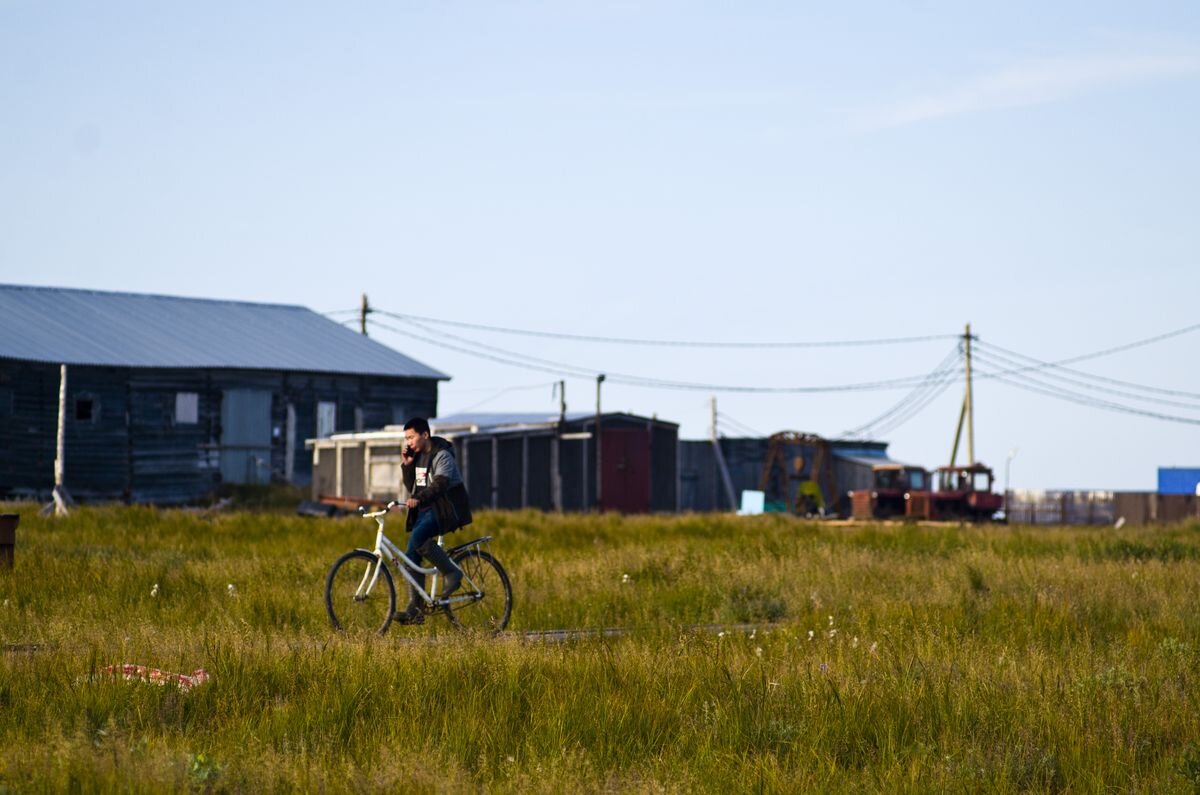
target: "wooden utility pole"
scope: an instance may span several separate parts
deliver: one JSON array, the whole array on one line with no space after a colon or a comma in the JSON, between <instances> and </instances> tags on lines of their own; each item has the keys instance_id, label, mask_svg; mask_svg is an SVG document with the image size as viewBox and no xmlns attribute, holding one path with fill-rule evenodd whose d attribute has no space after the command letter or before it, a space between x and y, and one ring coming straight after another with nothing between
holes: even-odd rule
<instances>
[{"instance_id":1,"label":"wooden utility pole","mask_svg":"<svg viewBox=\"0 0 1200 795\"><path fill-rule=\"evenodd\" d=\"M65 432L68 370L66 364L61 364L60 369L60 382L56 447L56 455L54 467L54 478L55 482L52 502L43 507L41 513L47 515L52 512L57 516L63 516L69 514L69 508L74 507L74 502L66 489L64 481L65 469Z\"/></svg>"},{"instance_id":2,"label":"wooden utility pole","mask_svg":"<svg viewBox=\"0 0 1200 795\"><path fill-rule=\"evenodd\" d=\"M969 465L974 466L976 462L974 448L973 398L972 389L971 327L968 322L965 327L964 341L966 382L965 403L965 409L967 416L968 452Z\"/></svg>"},{"instance_id":3,"label":"wooden utility pole","mask_svg":"<svg viewBox=\"0 0 1200 795\"><path fill-rule=\"evenodd\" d=\"M962 430L966 414L967 404L966 396L961 404L960 414L956 428L956 432L949 463L949 467L954 467L956 462L957 452L961 438Z\"/></svg>"},{"instance_id":4,"label":"wooden utility pole","mask_svg":"<svg viewBox=\"0 0 1200 795\"><path fill-rule=\"evenodd\" d=\"M965 386L964 397L956 430L949 466L954 468L956 461L958 449L965 421L967 428L969 465L975 465L974 446L973 420L972 370L971 365L971 340L970 323L965 326L964 340Z\"/></svg>"},{"instance_id":5,"label":"wooden utility pole","mask_svg":"<svg viewBox=\"0 0 1200 795\"><path fill-rule=\"evenodd\" d=\"M370 311L370 308L367 293L362 294L360 313L360 326L361 334L368 337L367 324L367 317Z\"/></svg>"},{"instance_id":6,"label":"wooden utility pole","mask_svg":"<svg viewBox=\"0 0 1200 795\"><path fill-rule=\"evenodd\" d=\"M556 511L563 511L563 499L561 459L562 436L565 430L566 403L565 398L565 380L561 380L556 384L559 401L559 417L557 431L551 453L551 479L553 492L552 497L553 506Z\"/></svg>"},{"instance_id":7,"label":"wooden utility pole","mask_svg":"<svg viewBox=\"0 0 1200 795\"><path fill-rule=\"evenodd\" d=\"M595 458L595 506L597 511L602 511L602 455L601 432L601 385L606 379L605 374L598 374L596 381L596 412L594 432Z\"/></svg>"},{"instance_id":8,"label":"wooden utility pole","mask_svg":"<svg viewBox=\"0 0 1200 795\"><path fill-rule=\"evenodd\" d=\"M710 400L710 440L713 447L715 460L731 510L736 511L739 507L736 501L736 496L732 482L719 440L717 416L717 405L716 398L714 395Z\"/></svg>"}]
</instances>

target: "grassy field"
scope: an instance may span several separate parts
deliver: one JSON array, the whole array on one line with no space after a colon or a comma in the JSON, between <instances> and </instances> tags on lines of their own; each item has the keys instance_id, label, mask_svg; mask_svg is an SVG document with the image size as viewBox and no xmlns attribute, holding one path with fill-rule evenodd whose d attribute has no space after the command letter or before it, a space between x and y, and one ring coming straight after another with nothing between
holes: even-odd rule
<instances>
[{"instance_id":1,"label":"grassy field","mask_svg":"<svg viewBox=\"0 0 1200 795\"><path fill-rule=\"evenodd\" d=\"M81 510L66 520L43 519L22 504L15 571L0 572L0 791L302 791L524 792L1197 791L1200 779L1200 525L1114 529L825 526L777 517L686 516L633 518L484 512L468 533L495 535L491 550L509 569L515 592L512 634L493 640L459 636L440 618L416 630L395 626L386 638L345 638L330 632L321 600L325 570L342 551L372 543L372 524L356 518L321 520L264 511L213 515L118 507ZM212 679L190 691L105 677L104 666L131 662L184 673L204 667ZM557 642L526 641L520 631L600 626L630 628L626 636Z\"/></svg>"}]
</instances>

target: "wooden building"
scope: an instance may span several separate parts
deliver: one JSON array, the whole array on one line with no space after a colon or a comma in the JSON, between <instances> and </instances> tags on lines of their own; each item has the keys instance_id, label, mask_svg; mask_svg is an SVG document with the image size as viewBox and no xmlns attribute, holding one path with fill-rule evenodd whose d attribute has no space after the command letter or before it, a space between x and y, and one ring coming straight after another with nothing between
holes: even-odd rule
<instances>
[{"instance_id":1,"label":"wooden building","mask_svg":"<svg viewBox=\"0 0 1200 795\"><path fill-rule=\"evenodd\" d=\"M301 306L207 300L151 295L0 285L0 497L45 498L53 488L61 367L66 364L65 485L75 499L181 504L202 498L222 483L310 482L312 464L303 440L402 421L410 416L436 414L438 382L448 376Z\"/></svg>"}]
</instances>

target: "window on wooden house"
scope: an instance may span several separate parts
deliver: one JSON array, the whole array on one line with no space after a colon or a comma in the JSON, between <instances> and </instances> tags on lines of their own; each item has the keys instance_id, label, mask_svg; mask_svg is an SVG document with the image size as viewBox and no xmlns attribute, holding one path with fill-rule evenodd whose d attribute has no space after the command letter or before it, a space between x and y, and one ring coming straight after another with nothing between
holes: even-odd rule
<instances>
[{"instance_id":1,"label":"window on wooden house","mask_svg":"<svg viewBox=\"0 0 1200 795\"><path fill-rule=\"evenodd\" d=\"M192 392L178 392L175 396L175 414L174 421L176 425L189 424L198 424L198 393Z\"/></svg>"},{"instance_id":2,"label":"window on wooden house","mask_svg":"<svg viewBox=\"0 0 1200 795\"><path fill-rule=\"evenodd\" d=\"M97 421L99 414L99 407L97 398L92 393L80 393L75 396L74 411L74 417L77 422L91 423Z\"/></svg>"},{"instance_id":3,"label":"window on wooden house","mask_svg":"<svg viewBox=\"0 0 1200 795\"><path fill-rule=\"evenodd\" d=\"M333 434L336 430L337 404L332 401L320 401L317 405L317 415L316 419L317 433L317 438L327 438Z\"/></svg>"}]
</instances>

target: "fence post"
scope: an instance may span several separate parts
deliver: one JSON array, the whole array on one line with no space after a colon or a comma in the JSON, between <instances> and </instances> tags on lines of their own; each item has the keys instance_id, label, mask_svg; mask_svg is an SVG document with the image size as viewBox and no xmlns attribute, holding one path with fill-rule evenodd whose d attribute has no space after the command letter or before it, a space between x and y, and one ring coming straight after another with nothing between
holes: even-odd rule
<instances>
[{"instance_id":1,"label":"fence post","mask_svg":"<svg viewBox=\"0 0 1200 795\"><path fill-rule=\"evenodd\" d=\"M19 514L0 514L0 568L13 568L15 553L15 537L20 518Z\"/></svg>"}]
</instances>

